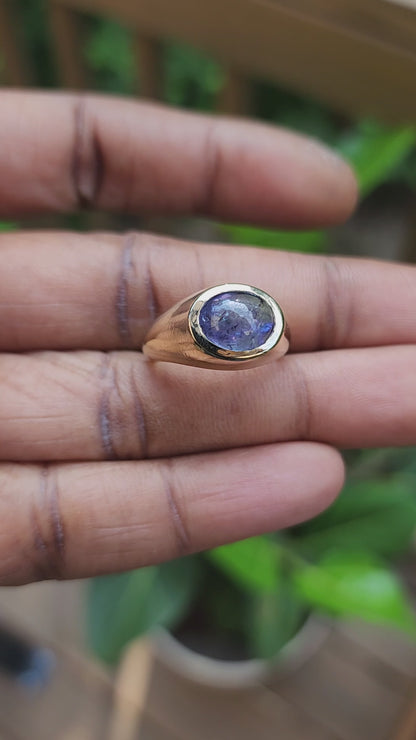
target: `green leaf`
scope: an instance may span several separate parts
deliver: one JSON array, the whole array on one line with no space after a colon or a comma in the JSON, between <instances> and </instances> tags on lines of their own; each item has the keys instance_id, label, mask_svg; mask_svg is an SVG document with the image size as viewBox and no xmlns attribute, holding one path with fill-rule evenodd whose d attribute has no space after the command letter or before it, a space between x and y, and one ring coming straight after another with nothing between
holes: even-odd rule
<instances>
[{"instance_id":1,"label":"green leaf","mask_svg":"<svg viewBox=\"0 0 416 740\"><path fill-rule=\"evenodd\" d=\"M111 20L101 18L93 20L92 27L85 44L84 53L89 66L95 73L101 88L112 92L133 92L135 88L135 62L132 44L131 32Z\"/></svg>"},{"instance_id":2,"label":"green leaf","mask_svg":"<svg viewBox=\"0 0 416 740\"><path fill-rule=\"evenodd\" d=\"M405 127L397 129L389 129L373 121L364 120L345 137L341 139L337 148L351 163L356 173L360 189L362 195L366 195L377 186L388 179L394 172L411 154L416 144L416 130L412 127Z\"/></svg>"},{"instance_id":3,"label":"green leaf","mask_svg":"<svg viewBox=\"0 0 416 740\"><path fill-rule=\"evenodd\" d=\"M225 78L224 71L216 61L197 50L184 44L169 42L165 48L165 100L172 105L200 110L215 110L216 98L223 85Z\"/></svg>"},{"instance_id":4,"label":"green leaf","mask_svg":"<svg viewBox=\"0 0 416 740\"><path fill-rule=\"evenodd\" d=\"M280 558L278 546L273 540L265 536L259 536L217 548L205 554L220 570L237 584L250 591L264 593L274 591L279 580L280 572L279 566Z\"/></svg>"},{"instance_id":5,"label":"green leaf","mask_svg":"<svg viewBox=\"0 0 416 740\"><path fill-rule=\"evenodd\" d=\"M416 637L416 621L414 612L408 602L400 581L394 573L365 554L353 552L338 552L324 558L316 565L301 565L294 574L293 582L299 597L304 599L310 606L343 617L356 617L372 622L394 626Z\"/></svg>"},{"instance_id":6,"label":"green leaf","mask_svg":"<svg viewBox=\"0 0 416 740\"><path fill-rule=\"evenodd\" d=\"M93 579L90 584L87 615L89 643L96 654L103 660L109 663L116 662L128 642L158 625L169 626L177 622L186 610L197 587L197 568L195 559L189 558L120 574L105 576Z\"/></svg>"},{"instance_id":7,"label":"green leaf","mask_svg":"<svg viewBox=\"0 0 416 740\"><path fill-rule=\"evenodd\" d=\"M413 538L416 528L416 476L397 474L387 478L362 481L347 485L338 499L329 509L314 520L300 527L296 540L297 548L309 557L318 557L335 548L365 550L379 556L390 557L406 550Z\"/></svg>"},{"instance_id":8,"label":"green leaf","mask_svg":"<svg viewBox=\"0 0 416 740\"><path fill-rule=\"evenodd\" d=\"M304 604L295 593L289 582L285 581L280 582L279 587L274 592L260 595L252 599L247 626L248 630L248 639L253 655L259 658L268 659L277 655L282 648L295 634L301 625L305 615L305 609Z\"/></svg>"},{"instance_id":9,"label":"green leaf","mask_svg":"<svg viewBox=\"0 0 416 740\"><path fill-rule=\"evenodd\" d=\"M250 226L232 225L221 225L221 229L230 241L237 244L257 246L266 248L313 253L325 251L328 243L328 237L325 231L286 231L255 228Z\"/></svg>"}]
</instances>

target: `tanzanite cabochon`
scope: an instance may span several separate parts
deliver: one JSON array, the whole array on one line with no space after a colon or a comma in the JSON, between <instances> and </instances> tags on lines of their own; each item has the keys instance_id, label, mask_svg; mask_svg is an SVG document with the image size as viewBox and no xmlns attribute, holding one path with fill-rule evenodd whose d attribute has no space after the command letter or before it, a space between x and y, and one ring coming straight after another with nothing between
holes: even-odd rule
<instances>
[{"instance_id":1,"label":"tanzanite cabochon","mask_svg":"<svg viewBox=\"0 0 416 740\"><path fill-rule=\"evenodd\" d=\"M274 330L274 315L271 307L264 299L251 293L240 291L233 291L220 293L207 301L200 310L199 317L199 325L204 336L213 344L222 349L238 352L253 350L264 344Z\"/></svg>"}]
</instances>

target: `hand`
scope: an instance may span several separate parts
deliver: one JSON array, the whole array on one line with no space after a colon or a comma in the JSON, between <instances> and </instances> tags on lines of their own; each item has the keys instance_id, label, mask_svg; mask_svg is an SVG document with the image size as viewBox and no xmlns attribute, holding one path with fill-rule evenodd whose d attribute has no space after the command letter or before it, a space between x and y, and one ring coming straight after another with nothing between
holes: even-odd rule
<instances>
[{"instance_id":1,"label":"hand","mask_svg":"<svg viewBox=\"0 0 416 740\"><path fill-rule=\"evenodd\" d=\"M331 502L343 484L343 462L336 448L416 443L416 269L374 261L321 257L175 241L146 234L12 233L1 235L0 412L0 583L10 585L43 578L72 578L136 567L293 524L316 514ZM317 144L287 132L249 123L209 118L116 99L2 92L0 106L0 216L4 218L89 207L132 212L197 213L225 220L300 227L333 224L346 218L356 202L356 188L350 168ZM291 355L261 369L227 373L147 361L138 350L155 316L194 291L225 281L248 282L269 291L283 305L291 330Z\"/></svg>"}]
</instances>

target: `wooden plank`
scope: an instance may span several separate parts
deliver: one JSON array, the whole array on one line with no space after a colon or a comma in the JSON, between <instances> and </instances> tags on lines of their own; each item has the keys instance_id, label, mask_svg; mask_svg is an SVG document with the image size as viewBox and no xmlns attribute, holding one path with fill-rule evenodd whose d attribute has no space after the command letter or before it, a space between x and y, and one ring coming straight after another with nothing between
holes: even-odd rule
<instances>
[{"instance_id":1,"label":"wooden plank","mask_svg":"<svg viewBox=\"0 0 416 740\"><path fill-rule=\"evenodd\" d=\"M234 71L229 71L226 76L224 85L218 97L217 106L218 112L231 115L248 115L251 109L251 85L248 78Z\"/></svg>"},{"instance_id":2,"label":"wooden plank","mask_svg":"<svg viewBox=\"0 0 416 740\"><path fill-rule=\"evenodd\" d=\"M18 629L31 635L34 640L52 642L72 648L82 649L85 644L84 612L86 581L58 582L48 582L30 584L14 588L10 587L1 589L0 600L0 616L14 625Z\"/></svg>"},{"instance_id":3,"label":"wooden plank","mask_svg":"<svg viewBox=\"0 0 416 740\"><path fill-rule=\"evenodd\" d=\"M133 42L133 49L139 74L139 90L141 97L153 100L163 100L163 69L162 46L159 40L136 33Z\"/></svg>"},{"instance_id":4,"label":"wooden plank","mask_svg":"<svg viewBox=\"0 0 416 740\"><path fill-rule=\"evenodd\" d=\"M301 13L274 0L212 0L208 3L191 0L141 0L140 4L126 0L53 0L62 5L68 4L84 11L108 14L152 37L173 38L187 42L203 49L224 63L251 77L261 77L322 100L347 113L378 115L391 122L416 122L416 97L414 93L416 74L416 47L412 50L386 43L382 40L367 37L362 33L329 24Z\"/></svg>"},{"instance_id":5,"label":"wooden plank","mask_svg":"<svg viewBox=\"0 0 416 740\"><path fill-rule=\"evenodd\" d=\"M405 7L409 8L413 10L416 10L416 0L387 0L390 4L399 5L397 6Z\"/></svg>"},{"instance_id":6,"label":"wooden plank","mask_svg":"<svg viewBox=\"0 0 416 740\"><path fill-rule=\"evenodd\" d=\"M183 740L180 738L174 738L170 729L163 729L156 723L150 718L146 717L143 723L135 736L135 740Z\"/></svg>"},{"instance_id":7,"label":"wooden plank","mask_svg":"<svg viewBox=\"0 0 416 740\"><path fill-rule=\"evenodd\" d=\"M236 733L241 740L252 738L256 726L256 736L269 740L275 730L280 729L284 734L285 740L298 740L301 731L308 727L308 737L312 740L337 740L335 735L299 712L294 712L289 706L283 712L284 703L266 688L259 685L258 690L239 692L221 692L198 686L179 677L160 663L153 663L151 645L144 641L139 641L130 646L122 663L116 681L116 697L109 740L132 740L137 737L161 738L178 740L182 738L204 740L225 740ZM248 705L241 719L241 701Z\"/></svg>"},{"instance_id":8,"label":"wooden plank","mask_svg":"<svg viewBox=\"0 0 416 740\"><path fill-rule=\"evenodd\" d=\"M71 8L49 2L49 21L54 51L58 64L58 68L61 82L65 87L75 90L83 90L89 87L89 78L82 54L82 31L80 17Z\"/></svg>"},{"instance_id":9,"label":"wooden plank","mask_svg":"<svg viewBox=\"0 0 416 740\"><path fill-rule=\"evenodd\" d=\"M144 639L132 643L127 649L119 667L115 681L115 690L113 714L110 725L108 740L134 740L137 736L137 730L142 720L142 716L146 702L153 661L153 656L150 643Z\"/></svg>"},{"instance_id":10,"label":"wooden plank","mask_svg":"<svg viewBox=\"0 0 416 740\"><path fill-rule=\"evenodd\" d=\"M22 42L17 31L17 25L16 18L14 13L15 9L11 5L10 0L0 0L0 54L5 63L5 67L3 77L5 82L13 86L20 86L29 85L32 81L32 77L29 71L29 67L25 52L22 46Z\"/></svg>"},{"instance_id":11,"label":"wooden plank","mask_svg":"<svg viewBox=\"0 0 416 740\"><path fill-rule=\"evenodd\" d=\"M5 733L20 740L45 740L45 738L56 738L61 740L104 740L107 736L107 730L112 703L112 682L104 669L77 654L62 650L59 646L53 645L55 664L51 680L45 687L32 692L25 690L5 675L0 674L0 727L4 728ZM30 642L33 638L30 634L25 636ZM14 625L10 623L9 628L15 630Z\"/></svg>"},{"instance_id":12,"label":"wooden plank","mask_svg":"<svg viewBox=\"0 0 416 740\"><path fill-rule=\"evenodd\" d=\"M403 705L403 696L395 690L388 688L373 675L368 675L366 671L354 661L353 655L350 659L336 655L329 644L315 656L312 660L293 676L287 680L279 682L274 686L275 691L286 700L308 712L344 740L381 740L386 737L387 729L392 726Z\"/></svg>"},{"instance_id":13,"label":"wooden plank","mask_svg":"<svg viewBox=\"0 0 416 740\"><path fill-rule=\"evenodd\" d=\"M416 198L414 193L413 196L413 200L409 215L407 226L408 226L403 248L402 260L414 264L416 263Z\"/></svg>"},{"instance_id":14,"label":"wooden plank","mask_svg":"<svg viewBox=\"0 0 416 740\"><path fill-rule=\"evenodd\" d=\"M413 694L405 710L398 723L396 728L391 735L390 740L415 740L416 736L416 684L413 693Z\"/></svg>"},{"instance_id":15,"label":"wooden plank","mask_svg":"<svg viewBox=\"0 0 416 740\"><path fill-rule=\"evenodd\" d=\"M408 684L416 679L416 646L400 633L377 626L351 621L338 625L338 632L341 638L345 636L350 643L354 643L357 648L364 654L373 656L377 661L381 662L390 669L393 675L402 676L404 680Z\"/></svg>"},{"instance_id":16,"label":"wooden plank","mask_svg":"<svg viewBox=\"0 0 416 740\"><path fill-rule=\"evenodd\" d=\"M409 689L409 677L403 674L387 663L378 656L373 654L357 644L352 640L345 637L341 634L337 634L337 638L330 647L330 654L338 660L352 664L361 672L377 683L380 687L384 688L399 695L401 699L406 696Z\"/></svg>"},{"instance_id":17,"label":"wooden plank","mask_svg":"<svg viewBox=\"0 0 416 740\"><path fill-rule=\"evenodd\" d=\"M398 49L407 50L410 54L414 54L416 49L416 13L409 8L392 4L387 0L312 0L270 0L283 7L289 9L303 17L308 17L328 26L346 31L373 41L389 45Z\"/></svg>"},{"instance_id":18,"label":"wooden plank","mask_svg":"<svg viewBox=\"0 0 416 740\"><path fill-rule=\"evenodd\" d=\"M21 736L18 736L14 733L9 732L11 731L6 730L2 723L0 718L0 736L1 740L22 740Z\"/></svg>"},{"instance_id":19,"label":"wooden plank","mask_svg":"<svg viewBox=\"0 0 416 740\"><path fill-rule=\"evenodd\" d=\"M37 698L23 696L9 681L0 680L0 738L9 737L15 740L44 740L45 736L68 740L205 740L229 740L232 736L244 740L269 740L276 737L293 740L306 737L310 740L383 740L392 729L411 726L397 721L403 710L404 699L416 676L416 648L404 638L388 630L353 623L337 626L324 647L311 661L287 679L270 681L270 686L243 692L223 692L199 687L178 677L160 664L153 665L149 643L135 642L128 649L117 673L115 694L105 670L74 653L57 646L58 664L56 679L44 695ZM71 622L82 623L83 583L37 583L17 589L3 589L1 593L0 612L13 626L26 632L30 638L48 644L50 635L58 642L79 643L78 629L71 628ZM398 740L415 740L411 735Z\"/></svg>"},{"instance_id":20,"label":"wooden plank","mask_svg":"<svg viewBox=\"0 0 416 740\"><path fill-rule=\"evenodd\" d=\"M263 687L253 690L233 692L221 691L198 686L178 676L159 663L155 663L151 679L145 716L156 718L162 727L172 727L173 736L187 740L227 740L234 737L240 740L268 740L279 737L289 740L297 740L301 737L306 737L310 740L338 740L338 735L329 728L325 728L318 719Z\"/></svg>"}]
</instances>

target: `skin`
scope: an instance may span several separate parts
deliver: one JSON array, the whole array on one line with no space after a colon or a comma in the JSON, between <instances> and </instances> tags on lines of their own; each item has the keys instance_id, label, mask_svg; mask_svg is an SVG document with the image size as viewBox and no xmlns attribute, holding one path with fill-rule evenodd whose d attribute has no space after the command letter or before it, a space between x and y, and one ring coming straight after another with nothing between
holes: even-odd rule
<instances>
[{"instance_id":1,"label":"skin","mask_svg":"<svg viewBox=\"0 0 416 740\"><path fill-rule=\"evenodd\" d=\"M137 567L294 524L315 515L331 503L343 485L344 469L338 447L416 444L416 271L413 267L367 260L319 257L217 245L192 244L134 232L125 235L40 232L17 232L1 234L0 307L0 585L13 585L46 578L75 578ZM348 166L317 143L277 128L177 112L157 106L100 97L2 92L0 103L0 217L9 218L89 207L134 213L199 214L218 219L298 228L335 224L349 217L357 199L356 184ZM283 359L260 369L228 373L150 362L138 351L155 317L192 292L226 281L251 283L273 294L283 307L291 329L291 353Z\"/></svg>"}]
</instances>

